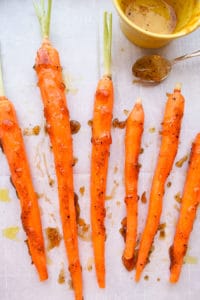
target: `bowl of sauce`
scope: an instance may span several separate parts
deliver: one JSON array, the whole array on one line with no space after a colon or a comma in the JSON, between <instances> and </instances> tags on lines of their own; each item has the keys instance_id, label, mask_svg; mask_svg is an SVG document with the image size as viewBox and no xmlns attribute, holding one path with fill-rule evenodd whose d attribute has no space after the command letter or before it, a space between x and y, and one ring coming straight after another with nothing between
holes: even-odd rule
<instances>
[{"instance_id":1,"label":"bowl of sauce","mask_svg":"<svg viewBox=\"0 0 200 300\"><path fill-rule=\"evenodd\" d=\"M190 33L200 26L200 0L184 0L186 1L178 0L113 0L118 13L120 17L120 23L122 31L130 41L141 47L148 48L158 48L164 46L172 40Z\"/></svg>"}]
</instances>

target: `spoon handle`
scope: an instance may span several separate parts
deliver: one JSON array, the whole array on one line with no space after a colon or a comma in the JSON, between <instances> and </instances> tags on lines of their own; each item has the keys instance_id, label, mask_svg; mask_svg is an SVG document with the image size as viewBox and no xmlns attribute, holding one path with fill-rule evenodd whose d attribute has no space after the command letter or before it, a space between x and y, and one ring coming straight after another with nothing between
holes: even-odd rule
<instances>
[{"instance_id":1,"label":"spoon handle","mask_svg":"<svg viewBox=\"0 0 200 300\"><path fill-rule=\"evenodd\" d=\"M200 50L196 50L198 51L195 51L190 54L186 54L182 56L176 58L172 60L172 64L175 64L177 62L190 58L198 56L200 56Z\"/></svg>"}]
</instances>

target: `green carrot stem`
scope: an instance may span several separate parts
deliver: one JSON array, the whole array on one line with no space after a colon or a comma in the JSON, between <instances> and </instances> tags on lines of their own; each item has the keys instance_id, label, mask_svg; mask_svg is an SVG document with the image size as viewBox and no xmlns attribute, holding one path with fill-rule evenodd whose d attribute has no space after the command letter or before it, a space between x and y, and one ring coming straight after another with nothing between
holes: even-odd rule
<instances>
[{"instance_id":1,"label":"green carrot stem","mask_svg":"<svg viewBox=\"0 0 200 300\"><path fill-rule=\"evenodd\" d=\"M104 23L103 21L104 29L104 66L104 75L111 77L111 56L112 38L112 16L111 12L109 15L107 12L104 12Z\"/></svg>"},{"instance_id":2,"label":"green carrot stem","mask_svg":"<svg viewBox=\"0 0 200 300\"><path fill-rule=\"evenodd\" d=\"M50 30L51 11L52 7L52 0L48 0L47 9L45 9L45 2L44 0L40 0L40 1L38 4L34 2L33 2L36 14L38 18L38 20L40 24L41 32L43 39L45 38L49 38Z\"/></svg>"},{"instance_id":3,"label":"green carrot stem","mask_svg":"<svg viewBox=\"0 0 200 300\"><path fill-rule=\"evenodd\" d=\"M47 18L47 29L48 27L47 34L49 38L50 28L50 24L51 16L52 4L52 0L48 0L48 6L46 20Z\"/></svg>"},{"instance_id":4,"label":"green carrot stem","mask_svg":"<svg viewBox=\"0 0 200 300\"><path fill-rule=\"evenodd\" d=\"M0 58L0 96L5 96L4 88L3 81L2 70L1 57Z\"/></svg>"}]
</instances>

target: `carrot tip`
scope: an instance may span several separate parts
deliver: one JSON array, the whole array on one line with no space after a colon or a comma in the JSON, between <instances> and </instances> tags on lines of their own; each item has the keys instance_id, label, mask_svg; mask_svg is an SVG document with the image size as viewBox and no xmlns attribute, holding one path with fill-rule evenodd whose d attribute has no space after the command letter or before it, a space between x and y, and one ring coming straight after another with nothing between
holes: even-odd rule
<instances>
[{"instance_id":1,"label":"carrot tip","mask_svg":"<svg viewBox=\"0 0 200 300\"><path fill-rule=\"evenodd\" d=\"M169 282L170 280L170 283L175 284L176 283L178 279L176 277L176 275L175 277L172 273L170 276Z\"/></svg>"},{"instance_id":2,"label":"carrot tip","mask_svg":"<svg viewBox=\"0 0 200 300\"><path fill-rule=\"evenodd\" d=\"M140 280L140 272L139 274L136 270L135 278L135 282L139 282Z\"/></svg>"},{"instance_id":3,"label":"carrot tip","mask_svg":"<svg viewBox=\"0 0 200 300\"><path fill-rule=\"evenodd\" d=\"M129 251L124 251L123 256L126 260L128 260L132 259L133 256L129 253L127 252Z\"/></svg>"},{"instance_id":4,"label":"carrot tip","mask_svg":"<svg viewBox=\"0 0 200 300\"><path fill-rule=\"evenodd\" d=\"M142 100L139 96L136 100L136 104L141 104L142 102Z\"/></svg>"},{"instance_id":5,"label":"carrot tip","mask_svg":"<svg viewBox=\"0 0 200 300\"><path fill-rule=\"evenodd\" d=\"M181 83L176 83L175 88L175 90L179 90L180 92L182 85Z\"/></svg>"},{"instance_id":6,"label":"carrot tip","mask_svg":"<svg viewBox=\"0 0 200 300\"><path fill-rule=\"evenodd\" d=\"M105 288L105 280L103 279L99 279L98 282L99 288Z\"/></svg>"},{"instance_id":7,"label":"carrot tip","mask_svg":"<svg viewBox=\"0 0 200 300\"><path fill-rule=\"evenodd\" d=\"M135 282L139 282L140 280L140 278L136 277L135 278Z\"/></svg>"},{"instance_id":8,"label":"carrot tip","mask_svg":"<svg viewBox=\"0 0 200 300\"><path fill-rule=\"evenodd\" d=\"M48 274L47 273L45 274L40 276L40 281L42 282L48 279Z\"/></svg>"}]
</instances>

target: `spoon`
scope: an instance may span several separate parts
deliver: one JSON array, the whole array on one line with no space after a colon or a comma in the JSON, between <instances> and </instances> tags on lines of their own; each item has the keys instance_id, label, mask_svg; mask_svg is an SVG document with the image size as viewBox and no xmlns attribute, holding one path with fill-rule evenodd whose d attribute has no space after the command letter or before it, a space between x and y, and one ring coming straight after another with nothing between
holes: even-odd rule
<instances>
[{"instance_id":1,"label":"spoon","mask_svg":"<svg viewBox=\"0 0 200 300\"><path fill-rule=\"evenodd\" d=\"M195 51L195 52L178 57L172 60L169 60L159 55L150 55L144 56L137 60L132 67L132 72L135 77L140 78L134 82L147 83L159 83L168 77L173 65L178 62L189 58L195 57L200 55L200 50Z\"/></svg>"}]
</instances>

